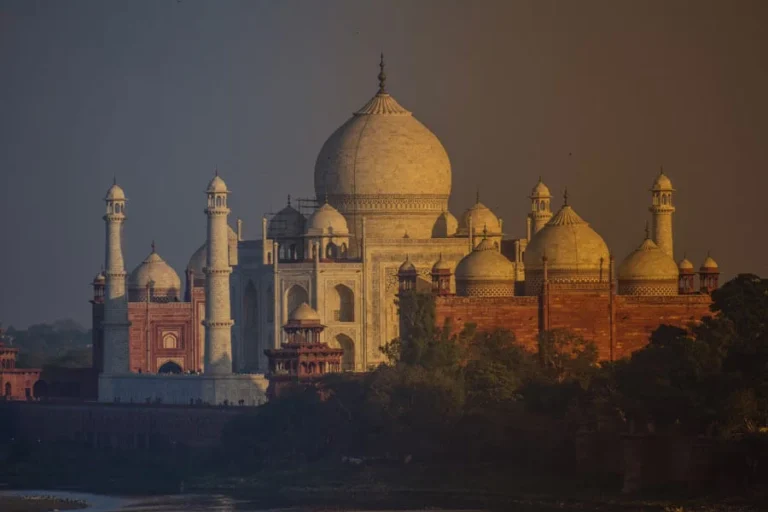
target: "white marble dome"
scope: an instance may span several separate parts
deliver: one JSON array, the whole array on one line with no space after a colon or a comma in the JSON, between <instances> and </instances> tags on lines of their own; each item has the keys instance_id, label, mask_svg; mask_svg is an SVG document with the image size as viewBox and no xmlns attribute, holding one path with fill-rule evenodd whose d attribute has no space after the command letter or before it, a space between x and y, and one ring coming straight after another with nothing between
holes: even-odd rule
<instances>
[{"instance_id":1,"label":"white marble dome","mask_svg":"<svg viewBox=\"0 0 768 512\"><path fill-rule=\"evenodd\" d=\"M335 235L346 236L349 232L347 222L344 216L330 204L325 203L312 214L307 222L307 234L310 235Z\"/></svg>"},{"instance_id":2,"label":"white marble dome","mask_svg":"<svg viewBox=\"0 0 768 512\"><path fill-rule=\"evenodd\" d=\"M486 230L488 235L501 235L501 224L498 217L489 208L479 201L474 205L465 211L461 219L458 230L458 234L467 236L469 233L470 223L476 234L479 234Z\"/></svg>"},{"instance_id":3,"label":"white marble dome","mask_svg":"<svg viewBox=\"0 0 768 512\"><path fill-rule=\"evenodd\" d=\"M619 294L628 295L676 295L678 291L678 283L679 271L677 263L665 252L658 247L650 238L646 238L638 248L627 256L618 267Z\"/></svg>"},{"instance_id":4,"label":"white marble dome","mask_svg":"<svg viewBox=\"0 0 768 512\"><path fill-rule=\"evenodd\" d=\"M306 218L297 210L291 205L289 197L287 206L282 209L269 220L267 235L269 239L292 238L299 238L305 234Z\"/></svg>"},{"instance_id":5,"label":"white marble dome","mask_svg":"<svg viewBox=\"0 0 768 512\"><path fill-rule=\"evenodd\" d=\"M589 226L567 203L554 215L544 227L533 236L524 253L524 261L526 276L526 294L533 295L540 293L543 283L543 257L547 257L548 279L552 282L586 283L607 281L610 255L608 247L602 237Z\"/></svg>"},{"instance_id":6,"label":"white marble dome","mask_svg":"<svg viewBox=\"0 0 768 512\"><path fill-rule=\"evenodd\" d=\"M171 299L178 299L181 291L181 281L178 275L173 268L168 265L153 248L149 256L131 272L128 281L129 292L145 293L149 284L153 292L153 296Z\"/></svg>"},{"instance_id":7,"label":"white marble dome","mask_svg":"<svg viewBox=\"0 0 768 512\"><path fill-rule=\"evenodd\" d=\"M289 313L289 321L302 322L318 322L321 320L320 316L316 310L315 310L305 302L304 302L295 309Z\"/></svg>"},{"instance_id":8,"label":"white marble dome","mask_svg":"<svg viewBox=\"0 0 768 512\"><path fill-rule=\"evenodd\" d=\"M514 264L501 254L491 241L484 238L473 250L472 252L460 260L455 270L456 290L458 295L465 296L481 296L485 297L498 296L514 296L515 270Z\"/></svg>"},{"instance_id":9,"label":"white marble dome","mask_svg":"<svg viewBox=\"0 0 768 512\"><path fill-rule=\"evenodd\" d=\"M385 90L383 69L378 93L332 134L323 145L316 160L314 176L315 193L318 200L328 202L346 216L353 232L362 229L358 216L367 218L366 224L367 236L381 238L401 237L405 230L414 238L429 238L435 221L440 214L447 209L452 177L449 157L439 139ZM398 216L393 222L393 212Z\"/></svg>"},{"instance_id":10,"label":"white marble dome","mask_svg":"<svg viewBox=\"0 0 768 512\"><path fill-rule=\"evenodd\" d=\"M115 182L108 190L106 194L105 199L110 201L115 200L126 200L125 194L122 188L118 185Z\"/></svg>"}]
</instances>

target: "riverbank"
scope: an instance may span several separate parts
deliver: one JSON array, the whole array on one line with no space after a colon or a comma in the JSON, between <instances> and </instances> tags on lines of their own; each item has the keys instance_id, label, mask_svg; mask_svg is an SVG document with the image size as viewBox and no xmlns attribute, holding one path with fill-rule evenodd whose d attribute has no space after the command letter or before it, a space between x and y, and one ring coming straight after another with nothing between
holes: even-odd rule
<instances>
[{"instance_id":1,"label":"riverbank","mask_svg":"<svg viewBox=\"0 0 768 512\"><path fill-rule=\"evenodd\" d=\"M81 500L72 500L63 498L44 496L20 496L0 495L0 511L7 512L48 512L54 510L62 511L69 510L81 510L88 507L88 503Z\"/></svg>"}]
</instances>

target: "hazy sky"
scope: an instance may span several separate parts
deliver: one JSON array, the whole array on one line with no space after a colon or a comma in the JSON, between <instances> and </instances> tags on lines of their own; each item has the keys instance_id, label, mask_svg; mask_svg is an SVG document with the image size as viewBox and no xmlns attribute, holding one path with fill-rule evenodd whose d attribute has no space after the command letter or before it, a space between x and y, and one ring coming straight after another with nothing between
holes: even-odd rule
<instances>
[{"instance_id":1,"label":"hazy sky","mask_svg":"<svg viewBox=\"0 0 768 512\"><path fill-rule=\"evenodd\" d=\"M648 190L661 164L678 190L674 220L676 257L686 254L698 266L709 248L728 279L740 271L768 275L766 230L768 177L768 2L697 1L404 1L400 2L328 1L0 1L0 231L2 242L0 321L19 327L69 316L88 326L92 279L104 261L103 196L115 175L129 197L124 250L129 273L149 252L154 238L159 252L180 274L205 236L204 188L216 165L232 190L232 219L242 217L247 238L259 236L261 213L283 207L286 195L312 196L314 160L325 139L376 91L379 51L386 52L389 91L443 141L453 166L452 210L457 216L472 203L478 185L482 200L502 217L510 237L524 236L529 192L541 174L560 204L563 187L568 186L570 203L604 238L620 260L642 241L650 198Z\"/></svg>"}]
</instances>

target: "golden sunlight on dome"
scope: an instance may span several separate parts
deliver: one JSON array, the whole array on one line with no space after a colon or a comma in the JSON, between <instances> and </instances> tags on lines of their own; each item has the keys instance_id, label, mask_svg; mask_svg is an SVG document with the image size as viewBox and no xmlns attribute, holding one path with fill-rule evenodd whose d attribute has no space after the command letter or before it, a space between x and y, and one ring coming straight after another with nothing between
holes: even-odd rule
<instances>
[{"instance_id":1,"label":"golden sunlight on dome","mask_svg":"<svg viewBox=\"0 0 768 512\"><path fill-rule=\"evenodd\" d=\"M485 238L466 256L457 264L455 274L457 294L461 296L481 296L485 297L502 296L514 296L515 271L514 264L501 254L494 244L489 240Z\"/></svg>"}]
</instances>

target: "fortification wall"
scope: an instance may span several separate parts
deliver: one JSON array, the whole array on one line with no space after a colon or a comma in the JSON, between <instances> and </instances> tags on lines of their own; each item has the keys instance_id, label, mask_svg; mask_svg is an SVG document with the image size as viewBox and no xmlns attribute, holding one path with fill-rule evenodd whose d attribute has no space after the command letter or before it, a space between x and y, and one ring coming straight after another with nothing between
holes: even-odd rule
<instances>
[{"instance_id":1,"label":"fortification wall","mask_svg":"<svg viewBox=\"0 0 768 512\"><path fill-rule=\"evenodd\" d=\"M13 402L0 404L0 412L10 423L10 435L18 440L43 443L67 441L84 443L97 448L147 448L158 444L183 445L191 447L206 447L218 444L227 423L250 409L246 407L199 407L160 405L139 405L84 403L72 404L56 403Z\"/></svg>"},{"instance_id":2,"label":"fortification wall","mask_svg":"<svg viewBox=\"0 0 768 512\"><path fill-rule=\"evenodd\" d=\"M651 333L663 323L684 328L710 314L711 297L703 294L671 296L643 297L613 295L613 300L607 287L584 290L558 289L552 286L549 294L538 296L495 298L460 297L436 297L436 315L438 326L450 321L453 333L459 332L467 323L475 323L479 330L505 329L514 333L518 341L530 350L536 350L538 337L542 331L562 328L569 330L595 343L601 360L614 360L628 356L648 343Z\"/></svg>"}]
</instances>

